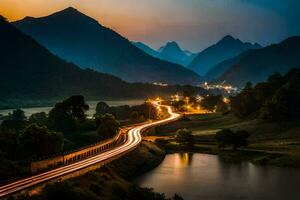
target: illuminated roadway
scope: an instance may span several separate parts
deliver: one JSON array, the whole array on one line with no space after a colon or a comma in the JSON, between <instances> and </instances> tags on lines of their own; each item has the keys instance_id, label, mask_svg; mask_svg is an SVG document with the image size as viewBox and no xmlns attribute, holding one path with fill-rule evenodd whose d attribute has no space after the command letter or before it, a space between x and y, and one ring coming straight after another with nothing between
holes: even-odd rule
<instances>
[{"instance_id":1,"label":"illuminated roadway","mask_svg":"<svg viewBox=\"0 0 300 200\"><path fill-rule=\"evenodd\" d=\"M55 169L36 175L16 181L6 185L0 187L0 197L2 197L31 187L53 179L76 171L87 167L100 162L115 158L136 148L142 141L142 137L141 133L146 129L173 121L179 118L181 116L178 114L173 112L170 106L160 105L158 103L154 103L154 105L163 107L167 108L167 110L170 116L165 119L141 125L135 127L130 129L127 133L127 139L125 143L110 150L105 152L75 163L68 165Z\"/></svg>"}]
</instances>

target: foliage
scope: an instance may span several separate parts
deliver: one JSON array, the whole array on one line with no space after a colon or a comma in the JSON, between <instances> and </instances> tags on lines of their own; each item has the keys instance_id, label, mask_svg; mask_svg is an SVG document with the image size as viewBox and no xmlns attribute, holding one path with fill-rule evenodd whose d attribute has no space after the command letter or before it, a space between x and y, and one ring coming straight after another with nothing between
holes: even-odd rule
<instances>
[{"instance_id":1,"label":"foliage","mask_svg":"<svg viewBox=\"0 0 300 200\"><path fill-rule=\"evenodd\" d=\"M10 112L8 119L4 120L1 125L2 128L5 129L11 129L18 130L18 131L23 129L26 125L27 121L26 122L26 117L24 111L20 109L15 109L12 114Z\"/></svg>"},{"instance_id":2,"label":"foliage","mask_svg":"<svg viewBox=\"0 0 300 200\"><path fill-rule=\"evenodd\" d=\"M97 128L98 126L97 133L102 136L101 137L105 139L108 138L113 137L117 132L119 130L120 124L115 118L113 115L109 114L104 114L106 115L98 116L97 116L96 120Z\"/></svg>"},{"instance_id":3,"label":"foliage","mask_svg":"<svg viewBox=\"0 0 300 200\"><path fill-rule=\"evenodd\" d=\"M130 106L126 105L120 106L109 106L104 102L99 102L97 105L96 112L96 116L103 115L107 113L114 115L118 120L126 120L131 118L131 114L137 112L139 116L140 119L144 118L148 119L149 117L152 119L158 119L159 116L157 110L152 104L146 103L140 105Z\"/></svg>"},{"instance_id":4,"label":"foliage","mask_svg":"<svg viewBox=\"0 0 300 200\"><path fill-rule=\"evenodd\" d=\"M18 141L17 139L18 135L16 131L12 130L6 130L0 129L0 152L2 152L6 158L14 159L15 158L17 153Z\"/></svg>"},{"instance_id":5,"label":"foliage","mask_svg":"<svg viewBox=\"0 0 300 200\"><path fill-rule=\"evenodd\" d=\"M17 177L15 176L20 175L20 170L16 162L12 161L0 156L0 180L4 180L9 179L12 177Z\"/></svg>"},{"instance_id":6,"label":"foliage","mask_svg":"<svg viewBox=\"0 0 300 200\"><path fill-rule=\"evenodd\" d=\"M47 125L48 117L47 119L47 114L44 112L38 112L40 113L35 113L30 116L29 118L29 122L32 124L34 123L40 126L45 126Z\"/></svg>"},{"instance_id":7,"label":"foliage","mask_svg":"<svg viewBox=\"0 0 300 200\"><path fill-rule=\"evenodd\" d=\"M194 136L193 136L191 131L187 129L179 129L178 131L177 129L175 140L179 143L185 145L191 146L191 147L193 146L195 141Z\"/></svg>"},{"instance_id":8,"label":"foliage","mask_svg":"<svg viewBox=\"0 0 300 200\"><path fill-rule=\"evenodd\" d=\"M253 88L251 83L249 82L248 82L242 92L236 96L231 98L230 100L231 104L231 109L233 113L239 117L243 117L248 115L256 111L258 111L259 107L259 104L256 98L255 97L255 91Z\"/></svg>"},{"instance_id":9,"label":"foliage","mask_svg":"<svg viewBox=\"0 0 300 200\"><path fill-rule=\"evenodd\" d=\"M65 182L67 183L63 183L51 184L46 186L41 197L43 197L41 199L53 200L62 199L82 200L96 200L98 199L96 195L93 193L87 190L84 190L77 187L73 187L69 182Z\"/></svg>"},{"instance_id":10,"label":"foliage","mask_svg":"<svg viewBox=\"0 0 300 200\"><path fill-rule=\"evenodd\" d=\"M83 96L77 95L79 96L72 96L62 102L56 104L54 108L49 112L49 127L54 130L64 132L69 132L75 130L76 127L78 123L83 123L86 119L85 113L89 108L90 107L86 104Z\"/></svg>"},{"instance_id":11,"label":"foliage","mask_svg":"<svg viewBox=\"0 0 300 200\"><path fill-rule=\"evenodd\" d=\"M24 130L19 136L19 142L23 150L23 152L26 156L30 158L43 156L55 154L61 152L63 147L63 135L60 133L55 132L51 132L45 127L41 127L35 124L33 124L24 129Z\"/></svg>"},{"instance_id":12,"label":"foliage","mask_svg":"<svg viewBox=\"0 0 300 200\"><path fill-rule=\"evenodd\" d=\"M223 100L223 96L221 95L207 95L202 99L200 103L201 107L209 111L226 112L224 111L228 110L228 106L226 104Z\"/></svg>"},{"instance_id":13,"label":"foliage","mask_svg":"<svg viewBox=\"0 0 300 200\"><path fill-rule=\"evenodd\" d=\"M138 121L139 117L139 113L137 111L133 111L130 115L130 119L133 123L134 122Z\"/></svg>"},{"instance_id":14,"label":"foliage","mask_svg":"<svg viewBox=\"0 0 300 200\"><path fill-rule=\"evenodd\" d=\"M96 108L96 115L103 115L107 113L109 113L109 109L110 107L107 103L103 102L98 102Z\"/></svg>"},{"instance_id":15,"label":"foliage","mask_svg":"<svg viewBox=\"0 0 300 200\"><path fill-rule=\"evenodd\" d=\"M248 132L246 131L238 131L234 133L229 129L224 129L222 130L217 132L215 137L217 141L218 145L219 148L223 148L227 146L232 146L232 149L235 150L240 147L244 147L248 146L248 143L247 138L250 136Z\"/></svg>"},{"instance_id":16,"label":"foliage","mask_svg":"<svg viewBox=\"0 0 300 200\"><path fill-rule=\"evenodd\" d=\"M249 82L246 86L242 91L242 92L231 98L231 109L234 114L239 117L246 117L252 114L257 113L264 119L273 121L276 120L280 120L295 119L300 117L300 110L298 104L300 100L300 69L294 69L287 73L284 77L277 73L269 77L267 81L262 83L259 83L253 88Z\"/></svg>"},{"instance_id":17,"label":"foliage","mask_svg":"<svg viewBox=\"0 0 300 200\"><path fill-rule=\"evenodd\" d=\"M195 88L189 85L185 85L184 87L183 85L183 95L182 93L183 97L191 97L195 96L196 93Z\"/></svg>"}]
</instances>

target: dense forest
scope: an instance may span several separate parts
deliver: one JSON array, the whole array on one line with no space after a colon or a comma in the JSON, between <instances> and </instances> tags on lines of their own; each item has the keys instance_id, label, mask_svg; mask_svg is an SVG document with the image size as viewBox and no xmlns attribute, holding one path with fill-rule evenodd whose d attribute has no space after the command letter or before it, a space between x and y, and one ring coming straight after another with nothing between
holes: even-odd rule
<instances>
[{"instance_id":1,"label":"dense forest","mask_svg":"<svg viewBox=\"0 0 300 200\"><path fill-rule=\"evenodd\" d=\"M291 120L296 119L300 117L300 111L299 107L300 97L300 69L291 69L286 75L281 75L278 73L273 74L264 82L259 83L254 86L249 82L247 83L245 87L238 95L231 97L231 109L234 114L241 118L246 117L251 115L255 115L260 117L266 120L276 121L277 120Z\"/></svg>"}]
</instances>

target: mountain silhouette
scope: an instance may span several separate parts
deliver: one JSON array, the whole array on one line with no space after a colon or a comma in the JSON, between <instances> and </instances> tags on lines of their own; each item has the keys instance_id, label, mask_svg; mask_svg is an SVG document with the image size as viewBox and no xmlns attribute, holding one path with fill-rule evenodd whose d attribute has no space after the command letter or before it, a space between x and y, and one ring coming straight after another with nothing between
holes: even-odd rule
<instances>
[{"instance_id":1,"label":"mountain silhouette","mask_svg":"<svg viewBox=\"0 0 300 200\"><path fill-rule=\"evenodd\" d=\"M153 57L157 58L162 59L162 54L161 56L160 52L157 51L150 47L144 43L140 42L132 42L132 44L136 46L138 48L145 52Z\"/></svg>"},{"instance_id":2,"label":"mountain silhouette","mask_svg":"<svg viewBox=\"0 0 300 200\"><path fill-rule=\"evenodd\" d=\"M150 56L136 47L128 40L112 30L103 26L93 19L73 8L68 8L45 17L37 18L25 18L14 23L16 27L35 39L53 53L68 61L73 62L82 68L91 68L98 71L112 74L118 76L127 81L134 82L159 82L185 84L197 84L202 80L201 77L192 71L180 66L157 59Z\"/></svg>"},{"instance_id":3,"label":"mountain silhouette","mask_svg":"<svg viewBox=\"0 0 300 200\"><path fill-rule=\"evenodd\" d=\"M161 54L162 59L166 60L170 62L181 64L181 65L186 66L195 58L195 54L192 53L188 51L182 50L178 44L176 42L172 41L173 42L169 42L164 46L162 47L158 50Z\"/></svg>"},{"instance_id":4,"label":"mountain silhouette","mask_svg":"<svg viewBox=\"0 0 300 200\"><path fill-rule=\"evenodd\" d=\"M247 42L245 43L238 39L236 39L229 35L227 35L218 42L215 44L207 48L198 54L188 67L189 69L193 70L199 74L200 75L204 75L212 68L223 61L234 57L247 50L252 49L257 49L262 47L258 44L252 44Z\"/></svg>"},{"instance_id":5,"label":"mountain silhouette","mask_svg":"<svg viewBox=\"0 0 300 200\"><path fill-rule=\"evenodd\" d=\"M278 44L271 45L257 50L252 50L240 55L232 60L231 66L217 79L220 81L224 81L224 80L237 86L243 87L248 80L254 83L264 81L268 76L278 72L284 74L292 68L300 66L300 36L296 36L287 39Z\"/></svg>"},{"instance_id":6,"label":"mountain silhouette","mask_svg":"<svg viewBox=\"0 0 300 200\"><path fill-rule=\"evenodd\" d=\"M132 84L125 82L119 78L111 75L96 72L90 69L82 69L71 63L69 63L54 55L30 37L20 31L0 16L0 83L0 101L12 99L25 100L61 99L76 94L80 94L90 99L109 98L142 98L153 95L172 94L177 91L181 91L180 86L161 87L150 84Z\"/></svg>"},{"instance_id":7,"label":"mountain silhouette","mask_svg":"<svg viewBox=\"0 0 300 200\"><path fill-rule=\"evenodd\" d=\"M133 42L131 43L148 54L156 58L173 63L181 65L186 67L194 58L197 55L187 50L182 50L176 42L169 42L164 46L163 46L157 50L155 50L147 45L141 42Z\"/></svg>"}]
</instances>

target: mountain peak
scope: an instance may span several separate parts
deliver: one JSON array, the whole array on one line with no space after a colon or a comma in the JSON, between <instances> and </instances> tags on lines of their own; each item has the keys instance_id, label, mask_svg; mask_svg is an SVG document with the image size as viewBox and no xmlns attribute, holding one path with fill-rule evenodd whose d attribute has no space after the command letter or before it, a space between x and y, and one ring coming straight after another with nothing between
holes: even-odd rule
<instances>
[{"instance_id":1,"label":"mountain peak","mask_svg":"<svg viewBox=\"0 0 300 200\"><path fill-rule=\"evenodd\" d=\"M64 9L56 12L47 16L37 18L29 17L25 17L24 19L14 22L16 24L20 24L33 21L41 23L45 25L46 24L53 27L58 26L59 23L61 27L62 26L67 26L78 27L81 29L85 29L87 30L92 27L97 28L101 27L101 24L100 24L94 19L88 16L76 9L72 7L68 7Z\"/></svg>"},{"instance_id":2,"label":"mountain peak","mask_svg":"<svg viewBox=\"0 0 300 200\"><path fill-rule=\"evenodd\" d=\"M171 42L167 42L166 46L165 44L165 49L167 47L179 49L181 50L181 49L177 42L173 41L169 41Z\"/></svg>"},{"instance_id":3,"label":"mountain peak","mask_svg":"<svg viewBox=\"0 0 300 200\"><path fill-rule=\"evenodd\" d=\"M67 7L69 8L66 8L60 11L59 11L55 13L62 13L72 15L80 14L81 15L85 15L78 10L72 7Z\"/></svg>"},{"instance_id":4,"label":"mountain peak","mask_svg":"<svg viewBox=\"0 0 300 200\"><path fill-rule=\"evenodd\" d=\"M67 7L69 8L66 8L53 14L55 16L59 15L66 16L79 16L77 15L81 16L85 16L85 15L76 9L72 7Z\"/></svg>"},{"instance_id":5,"label":"mountain peak","mask_svg":"<svg viewBox=\"0 0 300 200\"><path fill-rule=\"evenodd\" d=\"M221 39L218 43L229 43L239 41L239 39L236 39L230 35L227 35Z\"/></svg>"},{"instance_id":6,"label":"mountain peak","mask_svg":"<svg viewBox=\"0 0 300 200\"><path fill-rule=\"evenodd\" d=\"M173 41L169 41L171 42L167 42L165 46L163 46L158 50L162 52L164 51L168 51L172 50L173 52L174 50L177 51L183 52L182 51L180 47L177 42Z\"/></svg>"}]
</instances>

